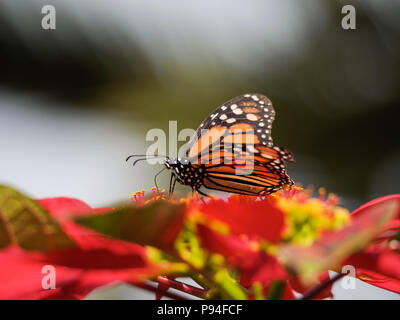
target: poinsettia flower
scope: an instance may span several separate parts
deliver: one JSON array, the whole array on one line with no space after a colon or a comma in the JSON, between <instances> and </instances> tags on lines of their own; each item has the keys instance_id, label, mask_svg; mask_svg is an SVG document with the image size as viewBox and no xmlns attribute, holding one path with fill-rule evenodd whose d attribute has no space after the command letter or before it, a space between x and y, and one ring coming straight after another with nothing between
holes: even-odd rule
<instances>
[{"instance_id":1,"label":"poinsettia flower","mask_svg":"<svg viewBox=\"0 0 400 320\"><path fill-rule=\"evenodd\" d=\"M379 201L375 202L376 208L364 207L368 214L349 220L347 211L337 206L337 200L333 197L315 199L310 197L308 193L298 193L290 196L274 194L275 201L268 199L268 201L246 197L235 196L225 200L210 200L194 209L198 224L198 231L203 247L210 251L219 253L226 257L229 265L238 267L241 272L241 283L247 287L259 281L266 288L272 281L281 280L287 280L291 286L296 287L298 293L305 293L310 287L311 283L317 284L323 282L329 281L328 271L322 272L325 267L333 266L345 257L346 250L349 254L363 248L360 243L361 239L365 246L377 235L381 234L382 220L387 221L391 218L385 213L389 208ZM261 244L254 240L262 238L277 241L282 241L281 237L283 228L265 228L261 231L254 224L253 214L258 215L254 203L265 210L259 210L269 222L269 212L278 212L288 225L293 224L295 220L296 227L303 225L301 230L285 230L283 239L303 245L308 243L303 241L297 241L298 235L303 236L304 226L315 228L312 234L307 239L313 243L316 239L319 247L314 246L311 250L305 248L300 250L299 259L307 258L304 265L308 272L312 272L312 265L306 262L313 254L316 259L316 266L321 265L319 277L308 284L300 281L298 277L289 277L285 270L276 258L259 249ZM324 298L330 296L331 284L324 289L313 298ZM331 247L332 255L326 256L326 247ZM250 221L242 222L243 212ZM339 249L334 253L335 243ZM215 220L224 225L215 224ZM296 266L302 265L296 262ZM394 199L390 197L385 200Z\"/></svg>"},{"instance_id":2,"label":"poinsettia flower","mask_svg":"<svg viewBox=\"0 0 400 320\"><path fill-rule=\"evenodd\" d=\"M330 296L331 283L326 268L338 263L348 255L361 249L382 232L377 226L386 224L390 217L384 212L389 208L382 206L367 210L367 214L351 219L347 210L337 206L337 198L330 194L326 199L323 191L318 198L312 198L308 192L283 192L261 199L242 196L233 196L227 199L212 199L200 202L192 199L181 199L181 203L186 203L186 222L172 225L182 227L187 223L194 226L202 247L211 255L218 254L226 259L226 267L236 267L240 273L240 283L246 288L260 283L265 293L275 282L287 283L284 292L287 297L291 296L294 290L304 294L312 284L329 283L312 297L323 298ZM314 274L314 281L307 284L301 281L299 277L287 274L287 261L282 265L279 242L303 246L296 258L306 259L302 267L301 260L295 261L295 267L303 268ZM110 230L122 225L128 228L124 234L128 232L129 224L125 218L114 224L114 215L107 214L108 223L103 222L100 231L113 236L122 236ZM177 202L160 197L145 201L144 192L135 195L137 206L147 206L151 201ZM185 260L188 255L194 255L199 249L186 251L185 256L177 256L201 269L204 263ZM165 249L165 241L152 240L152 244ZM176 228L170 240L181 241ZM306 261L315 261L315 266L311 265ZM169 240L168 250L173 249ZM131 235L122 239L133 239Z\"/></svg>"},{"instance_id":3,"label":"poinsettia flower","mask_svg":"<svg viewBox=\"0 0 400 320\"><path fill-rule=\"evenodd\" d=\"M395 236L399 226L400 195L378 199L359 208L350 215L347 210L338 206L337 198L320 190L318 198L312 197L310 191L294 189L259 198L233 195L227 199L205 199L191 198L169 199L153 190L153 199L146 198L143 190L132 195L133 206L125 206L115 209L107 208L93 209L81 200L66 198L54 198L39 200L40 209L31 201L29 214L35 215L35 227L22 229L26 233L12 233L21 225L15 225L15 219L10 220L5 240L0 243L7 248L0 250L0 280L9 290L0 290L0 298L37 299L81 299L95 288L118 281L130 283L158 292L158 296L167 295L174 297L167 289L171 287L203 298L256 299L296 299L295 292L303 294L305 298L321 299L331 296L332 281L327 271L346 263L355 265L358 278L382 288L399 292L399 244ZM43 290L41 281L44 277L40 269L45 265L53 266L57 273L57 287L53 290ZM194 288L174 280L178 275L189 275L207 289ZM158 289L144 282L148 279L158 280ZM16 269L20 277L6 277ZM9 214L18 214L18 204ZM32 237L32 232L39 232L38 237ZM4 187L0 194L4 197ZM34 244L26 240L33 239Z\"/></svg>"},{"instance_id":4,"label":"poinsettia flower","mask_svg":"<svg viewBox=\"0 0 400 320\"><path fill-rule=\"evenodd\" d=\"M228 260L229 266L237 267L241 274L240 283L246 287L250 287L254 284L259 283L263 288L264 295L267 296L271 284L275 281L284 281L286 284L283 292L281 298L286 300L295 299L294 290L301 294L311 288L301 283L297 277L292 277L285 269L276 257L263 251L257 243L244 236L228 235L221 234L207 225L200 224L196 227L200 238L202 246L211 252L220 254ZM328 287L317 295L314 299L320 299L330 297L331 284ZM321 274L319 280L322 282L326 280L327 272Z\"/></svg>"},{"instance_id":5,"label":"poinsettia flower","mask_svg":"<svg viewBox=\"0 0 400 320\"><path fill-rule=\"evenodd\" d=\"M65 198L51 198L38 201L53 217L57 218L68 235L74 241L75 245L68 248L46 252L26 251L14 245L0 251L0 281L2 285L0 291L0 299L71 299L82 298L93 289L100 286L118 281L123 281L133 283L143 282L148 277L157 275L163 268L154 264L149 261L145 248L137 244L112 239L99 234L92 230L74 224L70 219L73 216L84 214L88 215L110 210L109 208L93 209L85 203L77 199ZM45 265L53 266L56 274L56 289L43 289L42 282L44 275L41 271Z\"/></svg>"}]
</instances>

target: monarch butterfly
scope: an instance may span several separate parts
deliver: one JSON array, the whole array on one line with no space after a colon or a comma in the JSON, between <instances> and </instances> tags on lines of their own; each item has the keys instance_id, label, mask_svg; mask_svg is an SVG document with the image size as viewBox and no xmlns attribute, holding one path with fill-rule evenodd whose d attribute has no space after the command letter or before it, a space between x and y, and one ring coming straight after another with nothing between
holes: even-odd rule
<instances>
[{"instance_id":1,"label":"monarch butterfly","mask_svg":"<svg viewBox=\"0 0 400 320\"><path fill-rule=\"evenodd\" d=\"M232 99L220 106L204 120L186 145L183 158L173 158L165 156L165 169L171 170L170 195L174 190L176 182L189 186L203 196L209 196L199 189L204 188L246 195L257 196L269 194L294 184L287 174L285 161L293 162L294 158L289 151L273 144L271 134L272 125L275 115L275 111L270 100L262 94L251 93L242 95ZM134 164L146 158L135 160ZM137 155L129 156L126 160L132 157Z\"/></svg>"}]
</instances>

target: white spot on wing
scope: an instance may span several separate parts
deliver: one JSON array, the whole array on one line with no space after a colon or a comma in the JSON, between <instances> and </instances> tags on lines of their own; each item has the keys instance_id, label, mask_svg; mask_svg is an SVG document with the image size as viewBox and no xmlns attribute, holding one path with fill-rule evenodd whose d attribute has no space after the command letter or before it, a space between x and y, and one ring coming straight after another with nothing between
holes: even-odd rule
<instances>
[{"instance_id":1,"label":"white spot on wing","mask_svg":"<svg viewBox=\"0 0 400 320\"><path fill-rule=\"evenodd\" d=\"M261 156L268 159L273 159L273 157L272 156L268 154L262 153Z\"/></svg>"},{"instance_id":2,"label":"white spot on wing","mask_svg":"<svg viewBox=\"0 0 400 320\"><path fill-rule=\"evenodd\" d=\"M253 145L247 145L247 150L252 153L258 153L259 151L255 149Z\"/></svg>"},{"instance_id":3,"label":"white spot on wing","mask_svg":"<svg viewBox=\"0 0 400 320\"><path fill-rule=\"evenodd\" d=\"M251 121L255 121L258 120L257 116L253 114L250 113L246 115L246 118Z\"/></svg>"}]
</instances>

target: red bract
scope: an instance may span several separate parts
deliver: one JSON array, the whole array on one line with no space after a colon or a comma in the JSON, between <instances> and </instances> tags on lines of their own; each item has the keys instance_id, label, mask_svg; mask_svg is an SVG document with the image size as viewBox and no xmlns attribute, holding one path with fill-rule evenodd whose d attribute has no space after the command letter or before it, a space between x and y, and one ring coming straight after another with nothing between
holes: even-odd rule
<instances>
[{"instance_id":1,"label":"red bract","mask_svg":"<svg viewBox=\"0 0 400 320\"><path fill-rule=\"evenodd\" d=\"M400 194L392 194L394 195L390 195L382 197L377 198L366 203L361 206L352 212L351 215L353 218L362 214L369 208L381 203L384 202L391 200L394 200L398 202L398 207L400 208ZM400 209L398 211L395 219L399 219L400 217Z\"/></svg>"},{"instance_id":2,"label":"red bract","mask_svg":"<svg viewBox=\"0 0 400 320\"><path fill-rule=\"evenodd\" d=\"M38 201L43 208L50 212L51 215L60 221L64 230L75 242L78 246L68 249L56 251L49 253L49 259L55 263L77 268L100 269L113 269L128 268L133 266L138 267L144 267L148 264L145 250L142 246L132 243L112 239L99 234L90 229L77 225L69 219L78 215L88 215L111 210L106 208L97 209L93 209L80 200L68 198L52 198Z\"/></svg>"},{"instance_id":3,"label":"red bract","mask_svg":"<svg viewBox=\"0 0 400 320\"><path fill-rule=\"evenodd\" d=\"M258 256L258 251L251 247L251 242L247 239L240 238L234 235L223 235L216 232L204 225L199 224L197 227L202 247L212 252L220 254L227 258L229 265L236 266L242 269L246 269L249 265L253 265Z\"/></svg>"},{"instance_id":4,"label":"red bract","mask_svg":"<svg viewBox=\"0 0 400 320\"><path fill-rule=\"evenodd\" d=\"M352 213L351 217L354 222L361 218L370 210L389 202L393 202L397 203L397 210L391 220L386 223L381 234L377 237L378 243L372 244L362 251L347 258L344 264L355 266L356 275L358 278L370 284L392 291L400 293L400 249L397 240L390 240L398 232L400 225L400 194L395 194L375 199L363 205Z\"/></svg>"},{"instance_id":5,"label":"red bract","mask_svg":"<svg viewBox=\"0 0 400 320\"><path fill-rule=\"evenodd\" d=\"M251 285L251 275L257 271L255 269L264 267L264 262L271 262L264 258L268 255L259 249L259 243L255 241L256 235L262 234L271 241L277 241L283 228L283 220L282 213L274 208L269 201L261 201L257 202L251 201L241 201L239 197L231 197L228 201L220 200L212 200L201 206L201 213L211 220L217 220L227 225L230 229L230 234L222 234L212 228L212 225L201 223L197 223L197 231L203 248L211 252L223 255L228 261L229 265L238 267L244 275L246 285ZM274 221L277 228L273 230L260 230L259 225L264 225L263 220L270 218L270 213L276 214ZM255 223L251 219L258 218L259 224ZM264 214L265 218L261 219L260 214ZM260 278L252 281L264 281ZM244 211L248 215L242 215ZM274 277L272 272L269 276ZM237 218L240 216L245 218Z\"/></svg>"},{"instance_id":6,"label":"red bract","mask_svg":"<svg viewBox=\"0 0 400 320\"><path fill-rule=\"evenodd\" d=\"M283 267L276 258L256 248L254 244L248 239L243 237L239 237L235 235L223 235L216 232L205 226L200 224L198 227L198 233L203 247L212 252L221 254L226 257L230 266L238 267L241 273L241 277L240 281L243 286L250 287L253 283L257 282L264 286L269 286L272 281L279 280L286 280L288 275Z\"/></svg>"},{"instance_id":7,"label":"red bract","mask_svg":"<svg viewBox=\"0 0 400 320\"><path fill-rule=\"evenodd\" d=\"M233 196L226 200L211 200L203 204L199 210L208 218L217 220L225 224L229 227L231 233L236 235L247 234L250 238L260 240L264 239L273 243L277 243L280 239L284 226L284 219L282 211L275 206L272 199L265 199L258 201L251 200L246 201L247 197Z\"/></svg>"},{"instance_id":8,"label":"red bract","mask_svg":"<svg viewBox=\"0 0 400 320\"><path fill-rule=\"evenodd\" d=\"M240 281L243 286L248 287L256 282L260 283L264 286L268 286L274 281L284 281L288 279L288 275L286 271L282 265L278 261L275 257L267 254L263 252L259 252L259 254L253 259L252 264L248 264L246 268L243 267Z\"/></svg>"},{"instance_id":9,"label":"red bract","mask_svg":"<svg viewBox=\"0 0 400 320\"><path fill-rule=\"evenodd\" d=\"M160 272L159 268L148 261L145 249L137 244L114 240L100 235L93 231L77 225L66 219L79 214L92 214L109 209L94 210L80 200L67 198L40 199L39 203L61 222L63 228L77 245L73 247L46 253L40 252L30 252L24 251L17 247L12 246L0 251L0 299L70 299L81 298L96 287L117 281L124 281L133 283L142 281L148 276L153 276ZM42 269L46 264L55 268L56 274L56 289L46 290L42 289L42 280L44 276Z\"/></svg>"},{"instance_id":10,"label":"red bract","mask_svg":"<svg viewBox=\"0 0 400 320\"><path fill-rule=\"evenodd\" d=\"M52 290L44 290L42 287L42 280L44 276L42 272L42 268L49 264L46 260L46 254L37 252L26 252L15 246L10 246L0 252L0 264L1 268L0 273L0 299L23 299L40 293L44 296L53 293ZM61 266L56 266L56 280L59 287L69 286L79 279L82 271L78 269L74 270Z\"/></svg>"},{"instance_id":11,"label":"red bract","mask_svg":"<svg viewBox=\"0 0 400 320\"><path fill-rule=\"evenodd\" d=\"M388 248L383 249L378 246L371 246L364 251L354 255L346 260L345 264L354 266L357 278L358 278L372 285L395 292L400 293L400 254Z\"/></svg>"},{"instance_id":12,"label":"red bract","mask_svg":"<svg viewBox=\"0 0 400 320\"><path fill-rule=\"evenodd\" d=\"M255 249L251 242L247 239L234 236L226 236L217 233L205 226L199 225L198 227L200 238L204 247L210 250L221 254L228 259L229 265L238 267L241 273L240 283L246 287L250 287L255 283L260 283L264 288L265 296L270 288L271 283L275 281L285 281L286 285L282 295L281 299L286 300L295 299L293 289L302 294L311 288L301 283L297 277L291 277L277 258L262 251ZM313 299L322 299L332 297L331 291L332 285L329 286L317 294ZM321 283L329 280L329 272L322 272L317 279Z\"/></svg>"},{"instance_id":13,"label":"red bract","mask_svg":"<svg viewBox=\"0 0 400 320\"><path fill-rule=\"evenodd\" d=\"M354 220L359 218L364 215L367 210L371 208L377 207L378 205L386 202L391 201L397 202L397 211L393 219L386 224L384 228L385 233L382 233L378 240L383 240L391 237L400 227L400 194L394 194L375 199L366 203L355 210L351 214L351 219Z\"/></svg>"}]
</instances>

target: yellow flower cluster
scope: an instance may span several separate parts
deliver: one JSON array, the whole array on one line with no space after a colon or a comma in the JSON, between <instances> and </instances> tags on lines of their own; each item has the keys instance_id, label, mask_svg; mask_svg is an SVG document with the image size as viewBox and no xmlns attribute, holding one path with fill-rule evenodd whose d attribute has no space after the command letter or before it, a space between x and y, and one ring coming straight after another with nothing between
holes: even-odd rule
<instances>
[{"instance_id":1,"label":"yellow flower cluster","mask_svg":"<svg viewBox=\"0 0 400 320\"><path fill-rule=\"evenodd\" d=\"M342 228L349 222L349 214L348 210L337 205L337 199L335 195L331 194L325 200L325 189L319 189L319 198L314 198L310 197L311 193L309 189L300 192L299 188L287 193L277 193L273 195L277 200L277 206L284 212L286 225L282 240L301 245L308 246L312 244L323 232L335 230Z\"/></svg>"}]
</instances>

